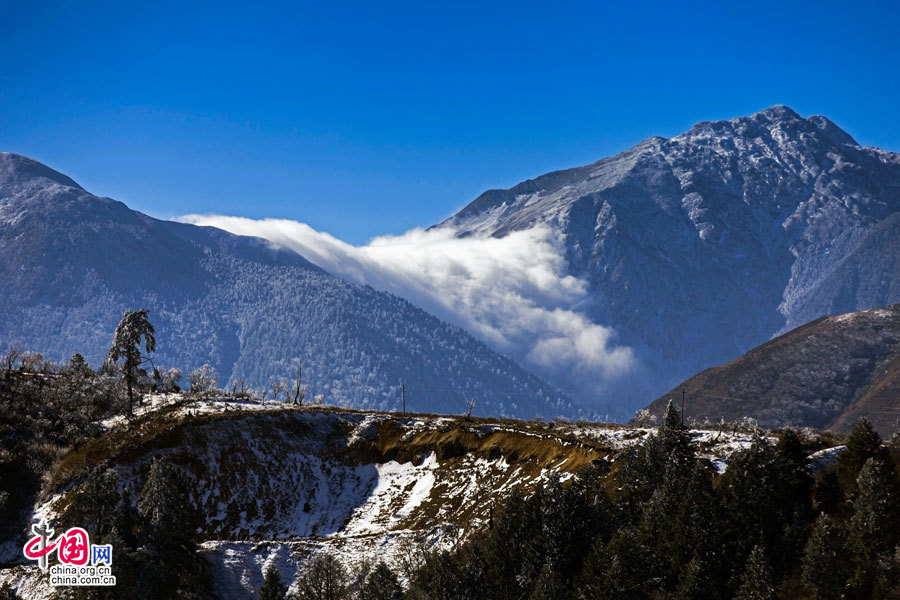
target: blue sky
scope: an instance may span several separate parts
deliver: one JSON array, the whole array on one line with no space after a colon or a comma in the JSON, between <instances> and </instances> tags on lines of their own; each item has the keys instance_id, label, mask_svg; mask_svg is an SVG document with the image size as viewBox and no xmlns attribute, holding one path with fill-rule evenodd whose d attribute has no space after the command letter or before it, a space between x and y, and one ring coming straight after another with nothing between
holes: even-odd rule
<instances>
[{"instance_id":1,"label":"blue sky","mask_svg":"<svg viewBox=\"0 0 900 600\"><path fill-rule=\"evenodd\" d=\"M438 222L490 187L506 187L551 170L587 163L624 149L651 135L676 135L698 121L735 117L783 102L804 115L825 114L862 143L900 152L900 2L610 3L245 3L16 2L0 0L0 149L29 155L70 175L95 194L112 196L156 217L209 212L258 218L268 216L299 220L353 243Z\"/></svg>"}]
</instances>

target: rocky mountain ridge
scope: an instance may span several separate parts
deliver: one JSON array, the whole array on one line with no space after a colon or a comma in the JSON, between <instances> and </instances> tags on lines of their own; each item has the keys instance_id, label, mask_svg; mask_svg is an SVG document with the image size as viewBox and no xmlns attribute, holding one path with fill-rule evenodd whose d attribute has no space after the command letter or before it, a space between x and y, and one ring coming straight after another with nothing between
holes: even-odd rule
<instances>
[{"instance_id":1,"label":"rocky mountain ridge","mask_svg":"<svg viewBox=\"0 0 900 600\"><path fill-rule=\"evenodd\" d=\"M772 337L824 315L872 308L900 301L900 155L860 145L825 116L802 117L786 106L776 106L747 117L699 124L675 138L651 138L622 153L582 167L550 173L505 190L490 190L437 227L454 227L460 236L504 236L511 232L546 224L564 236L569 273L587 280L592 298L579 308L596 323L615 329L618 343L633 348L640 364L631 377L592 393L618 409L636 408L642 393L652 397L699 370L730 360ZM590 394L591 377L572 373L544 373L553 380L576 381Z\"/></svg>"}]
</instances>

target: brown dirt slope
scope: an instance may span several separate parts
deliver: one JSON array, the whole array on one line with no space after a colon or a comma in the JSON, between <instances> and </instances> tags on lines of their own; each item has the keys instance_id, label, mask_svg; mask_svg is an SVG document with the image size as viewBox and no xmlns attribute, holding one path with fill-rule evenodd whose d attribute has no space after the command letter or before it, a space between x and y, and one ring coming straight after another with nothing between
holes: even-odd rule
<instances>
[{"instance_id":1,"label":"brown dirt slope","mask_svg":"<svg viewBox=\"0 0 900 600\"><path fill-rule=\"evenodd\" d=\"M884 437L897 429L897 420L900 416L900 303L880 308L822 318L811 322L757 347L733 361L701 372L656 400L648 408L652 414L661 415L670 397L680 404L682 387L687 399L685 412L688 418L731 421L747 417L756 419L760 426L771 428L789 425L848 432L860 417L869 418Z\"/></svg>"}]
</instances>

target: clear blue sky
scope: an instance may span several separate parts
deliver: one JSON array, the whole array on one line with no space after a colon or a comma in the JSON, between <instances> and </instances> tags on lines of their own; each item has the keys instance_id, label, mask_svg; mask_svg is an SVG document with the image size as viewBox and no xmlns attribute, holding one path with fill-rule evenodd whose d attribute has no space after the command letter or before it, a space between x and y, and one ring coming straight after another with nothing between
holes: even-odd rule
<instances>
[{"instance_id":1,"label":"clear blue sky","mask_svg":"<svg viewBox=\"0 0 900 600\"><path fill-rule=\"evenodd\" d=\"M30 155L70 175L95 194L112 196L155 216L167 217L196 212L298 219L357 244L375 235L434 224L490 187L506 187L551 170L587 163L624 149L651 135L676 135L697 121L735 117L783 102L804 115L825 114L864 143L900 152L900 2L582 2L240 3L23 2L0 0L0 149Z\"/></svg>"}]
</instances>

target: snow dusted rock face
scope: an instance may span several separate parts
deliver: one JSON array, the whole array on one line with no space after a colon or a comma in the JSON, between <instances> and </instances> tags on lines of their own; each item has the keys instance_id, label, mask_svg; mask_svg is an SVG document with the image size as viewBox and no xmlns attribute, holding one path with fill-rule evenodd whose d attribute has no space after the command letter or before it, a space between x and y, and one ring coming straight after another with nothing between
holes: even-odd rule
<instances>
[{"instance_id":1,"label":"snow dusted rock face","mask_svg":"<svg viewBox=\"0 0 900 600\"><path fill-rule=\"evenodd\" d=\"M96 367L105 359L114 330L124 311L148 307L158 342L154 362L165 367L178 367L185 375L206 362L217 369L223 388L240 379L258 391L278 382L294 382L298 357L303 357L303 382L310 385L308 399L321 395L331 404L348 404L358 408L400 409L402 383L408 385L408 407L421 411L464 413L467 400L477 396L475 413L527 417L576 413L569 397L469 335L397 297L329 275L293 251L277 248L262 239L229 234L222 230L154 219L132 210L120 202L90 194L67 177L29 158L0 152L0 295L0 344L15 342L52 360L65 361L77 351Z\"/></svg>"},{"instance_id":2,"label":"snow dusted rock face","mask_svg":"<svg viewBox=\"0 0 900 600\"><path fill-rule=\"evenodd\" d=\"M596 323L616 330L616 343L632 348L641 365L632 374L602 391L612 398L610 413L633 411L642 397L655 397L689 375L738 356L775 335L825 315L872 308L900 301L900 155L858 145L853 138L823 116L804 118L785 106L776 106L748 117L701 123L674 139L652 138L620 154L583 167L550 173L505 190L490 190L438 227L453 226L461 236L502 236L544 224L565 236L565 251L570 273L589 282L590 302L579 308ZM545 372L551 380L588 384L585 374Z\"/></svg>"},{"instance_id":3,"label":"snow dusted rock face","mask_svg":"<svg viewBox=\"0 0 900 600\"><path fill-rule=\"evenodd\" d=\"M625 448L641 443L654 429L587 424L502 421L299 408L260 402L219 400L190 401L176 396L154 399L150 409L130 423L111 423L106 435L66 454L48 477L43 501L35 511L53 523L83 482L84 469L95 465L116 470L124 487L140 488L154 458L161 457L184 468L190 480L190 498L197 541L211 564L218 595L225 599L250 597L259 590L265 568L272 565L291 583L308 557L325 549L335 554L350 569L367 560L385 560L405 577L405 565L413 565L423 550L452 547L487 524L492 508L499 509L514 486L528 493L540 482L556 476L565 481L587 464L611 462ZM722 472L729 454L752 443L751 434L696 430L694 437L700 453ZM37 567L19 567L0 572L0 581L14 581L23 589L41 591Z\"/></svg>"}]
</instances>

